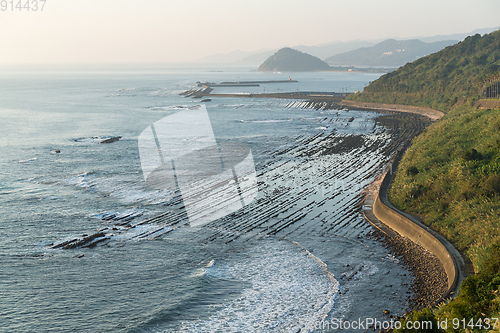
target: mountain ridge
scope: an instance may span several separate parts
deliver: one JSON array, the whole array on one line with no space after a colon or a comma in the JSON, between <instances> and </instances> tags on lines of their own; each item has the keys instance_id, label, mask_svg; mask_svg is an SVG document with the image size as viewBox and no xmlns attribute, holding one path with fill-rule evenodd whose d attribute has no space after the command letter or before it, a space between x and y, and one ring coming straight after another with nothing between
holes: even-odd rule
<instances>
[{"instance_id":1,"label":"mountain ridge","mask_svg":"<svg viewBox=\"0 0 500 333\"><path fill-rule=\"evenodd\" d=\"M413 39L417 39L426 42L433 42L445 40L462 40L469 36L473 35L477 33L483 34L492 32L500 28L499 26L494 28L489 28L477 29L471 32L446 35L439 35L428 37L422 36L410 38L382 38L370 40L360 40L336 41L309 46L303 45L291 46L293 48L302 52L308 53L323 60L334 55L346 52L362 47L369 47L388 39L404 40ZM225 53L219 53L206 56L198 59L197 62L218 63L237 63L260 64L272 54L280 49L274 48L272 49L262 49L254 51L243 51L239 50Z\"/></svg>"},{"instance_id":2,"label":"mountain ridge","mask_svg":"<svg viewBox=\"0 0 500 333\"><path fill-rule=\"evenodd\" d=\"M366 47L333 56L324 60L332 66L373 66L398 67L410 62L414 61L421 57L434 53L441 50L446 47L457 43L458 41L452 40L448 40L430 43L423 42L417 39L404 40L400 41L393 39L388 39L377 44L371 47Z\"/></svg>"}]
</instances>

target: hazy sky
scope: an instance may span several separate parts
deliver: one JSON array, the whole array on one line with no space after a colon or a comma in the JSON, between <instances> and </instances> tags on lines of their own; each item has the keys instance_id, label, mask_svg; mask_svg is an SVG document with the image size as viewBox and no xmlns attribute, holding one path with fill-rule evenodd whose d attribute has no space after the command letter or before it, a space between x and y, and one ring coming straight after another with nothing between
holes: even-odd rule
<instances>
[{"instance_id":1,"label":"hazy sky","mask_svg":"<svg viewBox=\"0 0 500 333\"><path fill-rule=\"evenodd\" d=\"M11 10L9 3L5 11L0 11L0 63L22 63L137 62L173 62L192 61L207 55L237 50L252 51L298 45L313 45L335 41L364 40L395 37L404 38L469 32L479 28L492 28L500 25L500 0L374 0L253 0L249 1L227 0L46 0L43 11ZM29 0L22 0L23 5Z\"/></svg>"}]
</instances>

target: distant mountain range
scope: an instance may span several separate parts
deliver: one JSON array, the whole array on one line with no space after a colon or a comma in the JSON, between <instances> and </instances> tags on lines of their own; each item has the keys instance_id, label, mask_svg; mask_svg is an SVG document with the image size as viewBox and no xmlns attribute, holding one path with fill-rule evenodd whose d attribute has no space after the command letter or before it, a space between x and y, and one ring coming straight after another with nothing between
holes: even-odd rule
<instances>
[{"instance_id":1,"label":"distant mountain range","mask_svg":"<svg viewBox=\"0 0 500 333\"><path fill-rule=\"evenodd\" d=\"M249 52L239 50L228 53L220 53L204 57L197 60L198 62L213 63L234 63L238 62L249 63L261 63L271 55L277 51L275 50L263 50L255 52Z\"/></svg>"},{"instance_id":2,"label":"distant mountain range","mask_svg":"<svg viewBox=\"0 0 500 333\"><path fill-rule=\"evenodd\" d=\"M370 47L364 47L327 58L325 61L331 65L336 66L368 66L391 67L398 67L422 57L440 51L446 47L457 43L457 40L447 40L430 43L426 43L416 39L399 41L393 39L389 39Z\"/></svg>"},{"instance_id":3,"label":"distant mountain range","mask_svg":"<svg viewBox=\"0 0 500 333\"><path fill-rule=\"evenodd\" d=\"M363 93L350 98L360 101L365 101L385 103L392 103L396 100L398 104L428 106L440 110L452 110L456 106L464 103L464 98L479 98L488 86L500 78L500 30L482 36L478 34L468 37L463 41L406 65L378 79L365 88Z\"/></svg>"},{"instance_id":4,"label":"distant mountain range","mask_svg":"<svg viewBox=\"0 0 500 333\"><path fill-rule=\"evenodd\" d=\"M331 43L312 46L308 46L300 45L292 48L309 54L324 60L330 57L364 47L371 47L383 41L383 39L377 39L379 40L363 41L331 42ZM221 53L205 57L198 59L199 62L214 63L231 63L254 64L260 64L265 61L268 57L274 54L279 49L265 49L252 52L240 51L240 50L222 54ZM459 41L470 35L478 34L484 34L492 32L499 29L499 27L494 28L478 29L468 33L448 35L442 35L430 37L417 37L417 39L423 42L430 43L441 41L452 40Z\"/></svg>"}]
</instances>

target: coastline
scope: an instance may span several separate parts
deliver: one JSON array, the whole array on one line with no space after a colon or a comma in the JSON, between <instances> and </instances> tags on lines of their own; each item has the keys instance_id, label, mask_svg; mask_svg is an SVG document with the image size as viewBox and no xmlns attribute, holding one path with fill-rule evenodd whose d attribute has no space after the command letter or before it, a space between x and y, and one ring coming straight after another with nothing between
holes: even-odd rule
<instances>
[{"instance_id":1,"label":"coastline","mask_svg":"<svg viewBox=\"0 0 500 333\"><path fill-rule=\"evenodd\" d=\"M363 213L365 219L371 223L378 231L388 247L403 257L403 261L415 275L416 279L413 287L415 295L412 301L414 309L420 309L427 306L435 306L446 299L457 295L462 281L466 276L464 261L459 252L444 237L425 226L413 216L400 211L390 204L387 193L394 178L394 172L408 145L406 144L391 160L391 169L386 171L367 188ZM361 106L369 109L384 110L384 106L390 106L390 111L421 114L434 121L440 118L444 113L429 108L373 103L342 103L352 107ZM446 277L446 284L443 282Z\"/></svg>"},{"instance_id":2,"label":"coastline","mask_svg":"<svg viewBox=\"0 0 500 333\"><path fill-rule=\"evenodd\" d=\"M442 236L431 230L413 217L394 208L387 199L387 191L393 178L393 173L386 172L381 178L379 187L371 194L373 198L371 207L365 203L363 212L364 218L382 233L385 245L392 251L402 257L404 265L408 267L414 273L416 280L412 288L415 294L410 307L416 309L436 305L447 297L457 295L461 282L466 277L464 261L459 252ZM334 96L322 94L298 93L263 94L212 94L208 91L195 97L235 97L258 98L297 99L307 100L304 107L325 108L341 108L353 110L397 113L428 118L433 123L446 114L433 108L406 105L351 101L346 100L341 96ZM391 167L397 165L411 139L419 134L418 130L414 129L411 137L403 141L396 142L395 154L390 160ZM430 277L433 283L428 283Z\"/></svg>"},{"instance_id":3,"label":"coastline","mask_svg":"<svg viewBox=\"0 0 500 333\"><path fill-rule=\"evenodd\" d=\"M421 115L429 118L430 120L435 121L441 118L445 114L442 112L431 108L425 107L414 106L395 104L376 103L370 102L364 102L352 101L344 99L338 104L343 107L354 108L362 110L379 111L392 111L406 113L411 113Z\"/></svg>"}]
</instances>

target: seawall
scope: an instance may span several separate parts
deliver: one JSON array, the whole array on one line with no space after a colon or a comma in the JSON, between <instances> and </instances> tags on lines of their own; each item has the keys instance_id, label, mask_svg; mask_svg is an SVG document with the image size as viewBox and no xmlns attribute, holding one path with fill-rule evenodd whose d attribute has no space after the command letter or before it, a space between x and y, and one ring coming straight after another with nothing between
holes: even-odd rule
<instances>
[{"instance_id":1,"label":"seawall","mask_svg":"<svg viewBox=\"0 0 500 333\"><path fill-rule=\"evenodd\" d=\"M448 289L443 295L434 301L431 305L436 305L447 298L456 296L459 290L462 280L466 277L464 261L458 250L441 235L424 225L414 217L397 209L389 202L387 193L395 174L389 170L383 176L379 189L372 193L373 201L372 211L366 210L364 214L368 221L382 231L390 235L395 232L419 245L437 257L443 266L448 280L447 283ZM399 161L405 149L398 152L393 158L393 168L396 169Z\"/></svg>"},{"instance_id":2,"label":"seawall","mask_svg":"<svg viewBox=\"0 0 500 333\"><path fill-rule=\"evenodd\" d=\"M443 112L431 108L425 107L404 105L394 104L376 103L370 102L362 102L347 100L342 100L339 104L344 107L369 110L392 111L419 114L427 117L434 121L435 121L444 116Z\"/></svg>"}]
</instances>

